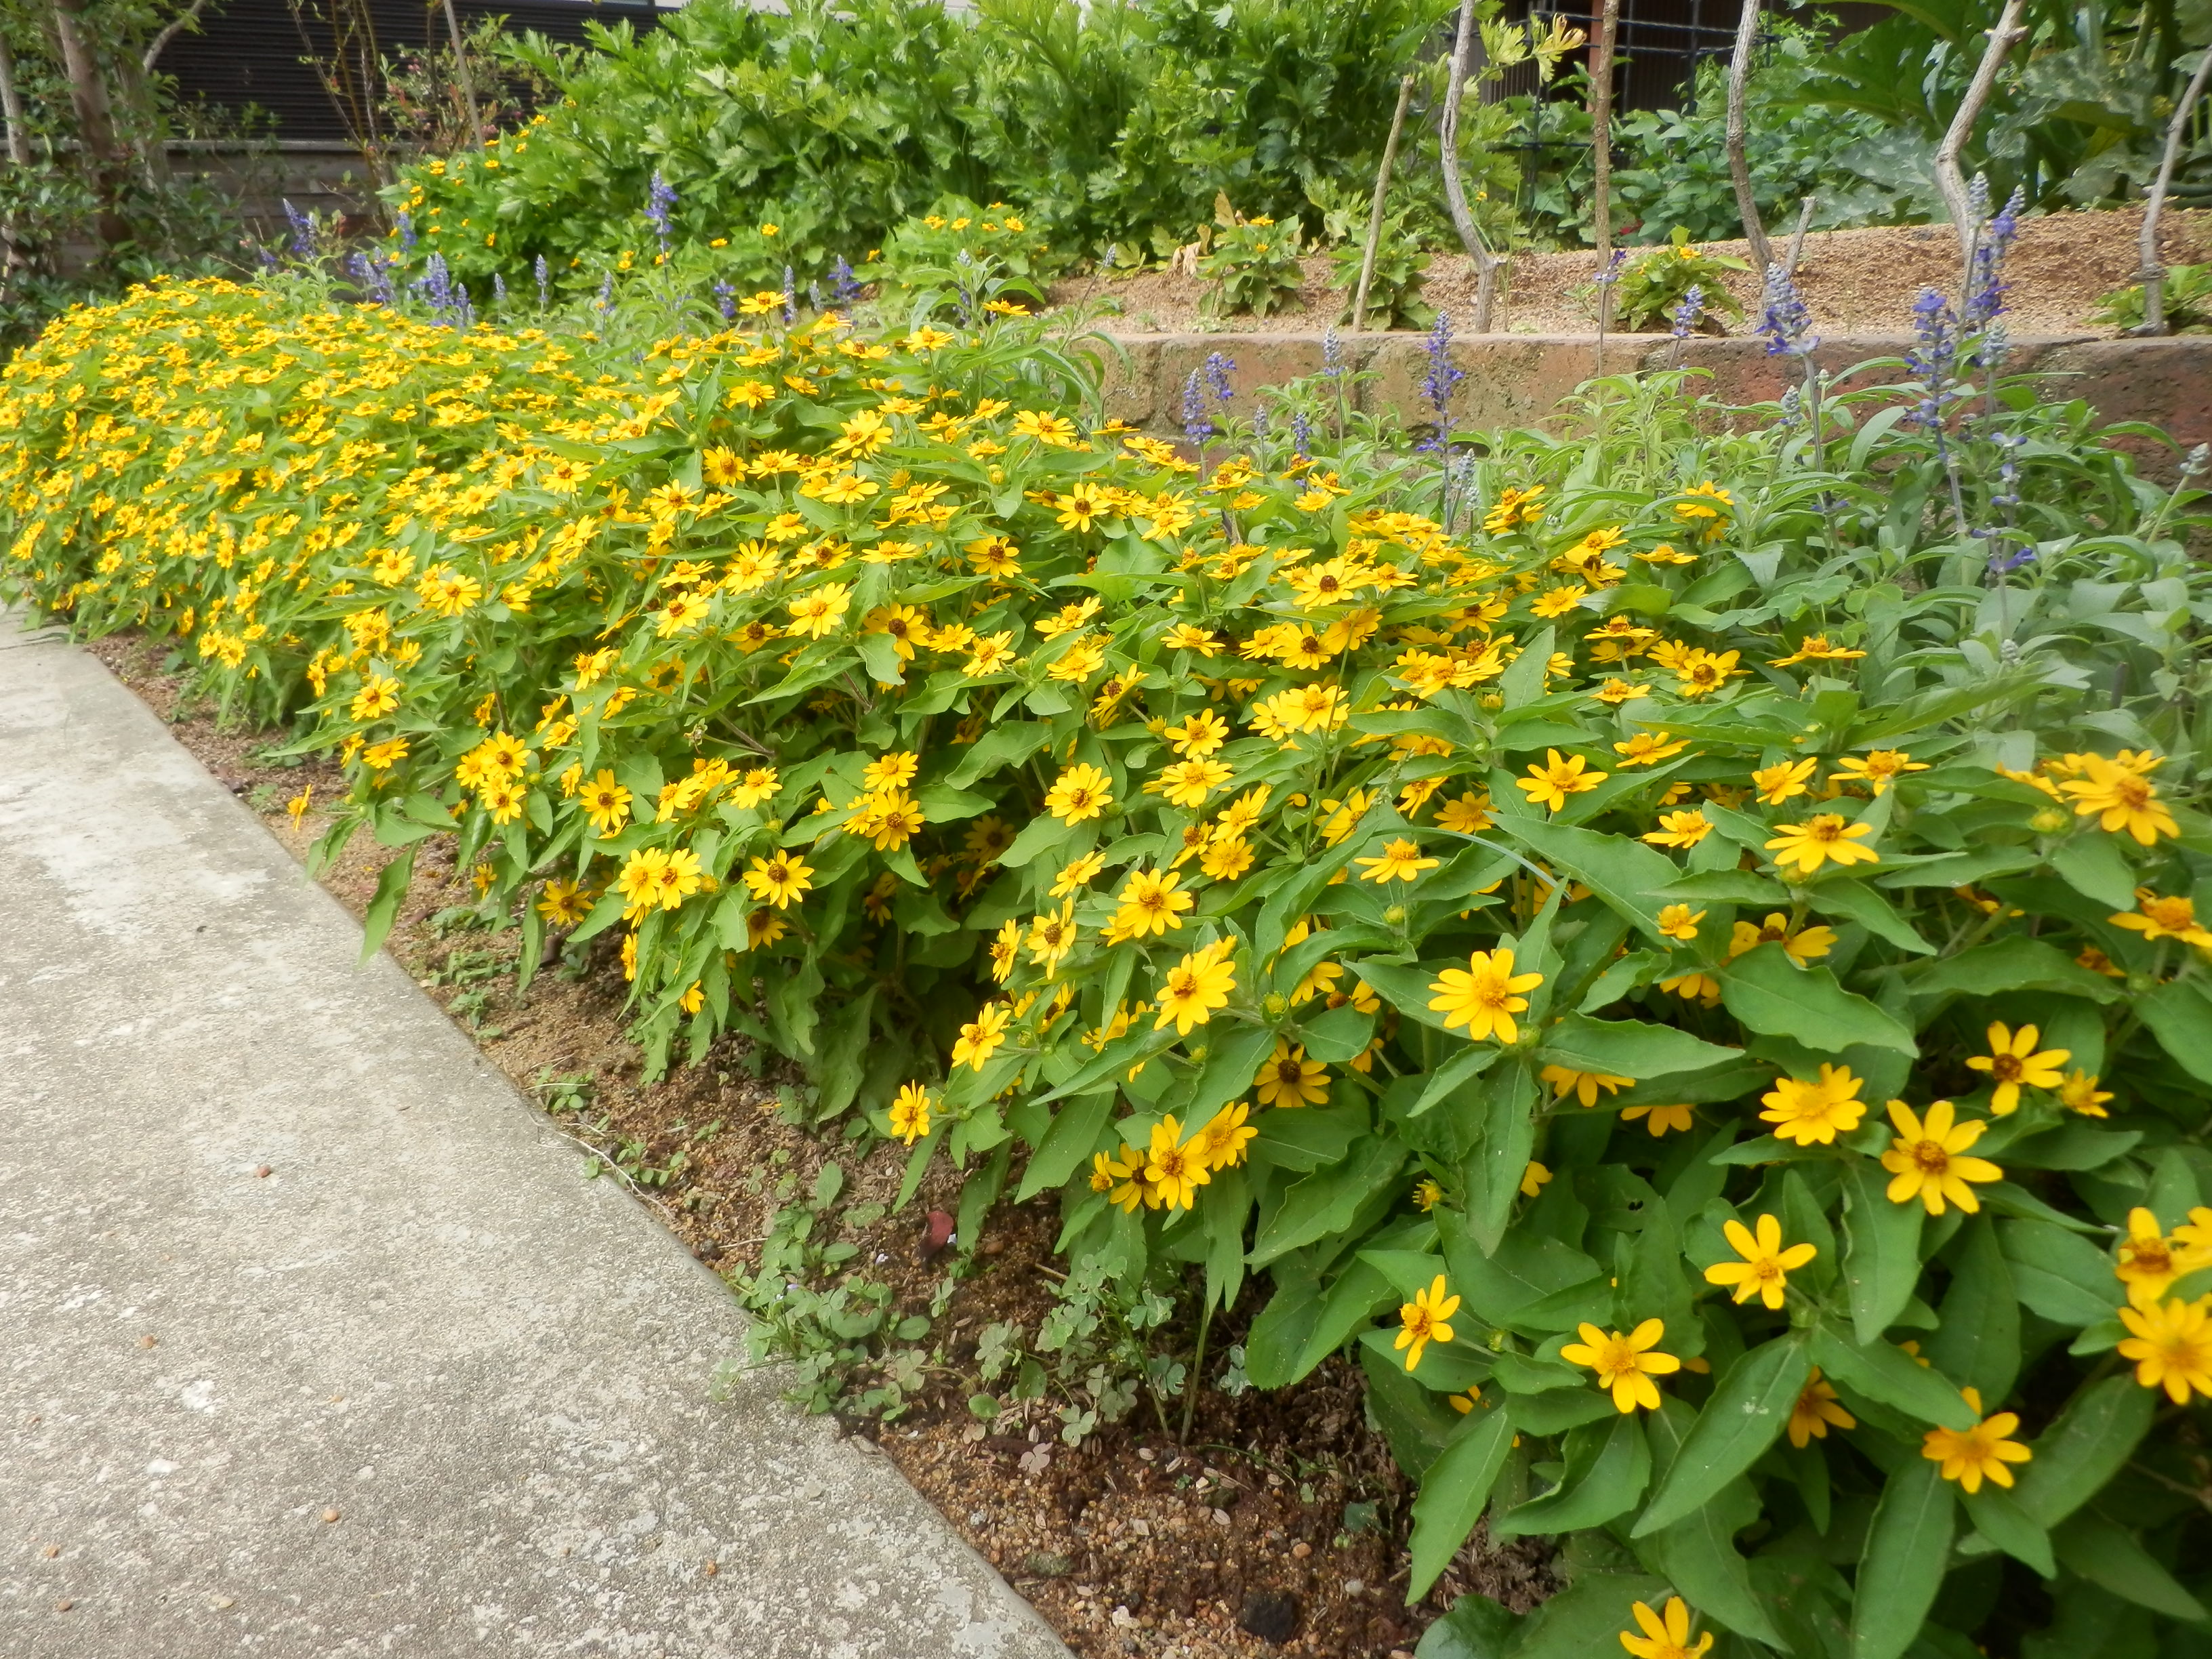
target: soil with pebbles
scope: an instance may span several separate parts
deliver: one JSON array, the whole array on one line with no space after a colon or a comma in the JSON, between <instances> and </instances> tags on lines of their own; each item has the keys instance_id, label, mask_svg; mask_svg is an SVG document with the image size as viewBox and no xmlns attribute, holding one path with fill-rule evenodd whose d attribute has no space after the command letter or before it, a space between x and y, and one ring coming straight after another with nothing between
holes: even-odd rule
<instances>
[{"instance_id":1,"label":"soil with pebbles","mask_svg":"<svg viewBox=\"0 0 2212 1659\"><path fill-rule=\"evenodd\" d=\"M1050 1305L1056 1211L1050 1199L995 1210L979 1240L933 1251L927 1214L957 1208L957 1183L940 1164L906 1212L843 1233L902 1313L925 1311L949 1277L952 1291L939 1333L946 1361L896 1423L850 1420L1044 1616L1082 1658L1246 1659L1279 1654L1368 1659L1410 1655L1422 1632L1459 1593L1477 1589L1525 1610L1557 1588L1544 1546L1525 1540L1493 1550L1480 1531L1420 1605L1405 1605L1411 1490L1367 1419L1358 1369L1333 1358L1298 1387L1278 1392L1204 1390L1185 1434L1170 1401L1164 1424L1147 1402L1075 1448L1058 1440L1056 1422L980 1424L967 1409L976 1340L987 1325L1012 1319L1032 1329ZM798 1073L726 1038L702 1062L648 1084L624 1029L622 979L608 934L569 962L553 958L524 996L514 994L514 935L453 925L473 900L468 876L428 842L386 948L525 1093L551 1107L555 1124L579 1144L579 1171L623 1181L704 1261L726 1275L755 1267L786 1176L803 1193L830 1158L845 1166L848 1205L890 1204L904 1169L904 1148L880 1143L863 1156L799 1122L777 1094ZM125 635L89 647L295 854L304 859L346 785L328 760L276 762L264 752L276 735L224 725L163 668L170 643ZM360 836L319 879L355 915L364 914L390 853ZM1239 1335L1227 1318L1214 1331L1217 1354ZM311 786L310 805L296 823L286 805Z\"/></svg>"},{"instance_id":2,"label":"soil with pebbles","mask_svg":"<svg viewBox=\"0 0 2212 1659\"><path fill-rule=\"evenodd\" d=\"M2142 209L2134 207L2025 218L2006 262L2008 323L2015 336L2112 335L2118 331L2090 319L2108 293L2137 281ZM1804 240L1796 282L1818 328L1826 333L1911 331L1911 303L1923 286L1955 290L1961 263L1956 237L1948 224L1843 230L1810 234ZM1186 274L1164 270L1067 279L1052 285L1054 306L1103 305L1112 312L1099 325L1121 335L1189 332L1311 333L1348 318L1350 295L1330 286L1328 257L1314 254L1302 262L1306 281L1297 301L1264 318L1212 316L1205 307L1213 285ZM1595 330L1594 276L1601 263L1591 251L1524 254L1513 260L1494 330L1517 334L1585 334ZM1476 273L1464 254L1437 254L1432 257L1422 292L1430 304L1447 308L1456 329L1464 333L1473 316ZM2212 210L2167 210L2160 226L2161 258L2167 263L2202 263L2212 256ZM1725 284L1745 313L1735 333L1756 325L1759 279L1747 269ZM1699 245L1708 252L1748 260L1747 243L1740 240Z\"/></svg>"}]
</instances>

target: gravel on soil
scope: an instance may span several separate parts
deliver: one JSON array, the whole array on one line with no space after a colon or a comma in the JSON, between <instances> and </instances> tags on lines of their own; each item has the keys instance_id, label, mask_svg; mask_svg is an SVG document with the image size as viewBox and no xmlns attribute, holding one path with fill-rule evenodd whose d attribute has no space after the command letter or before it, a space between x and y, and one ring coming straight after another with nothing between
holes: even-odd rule
<instances>
[{"instance_id":1,"label":"gravel on soil","mask_svg":"<svg viewBox=\"0 0 2212 1659\"><path fill-rule=\"evenodd\" d=\"M855 1419L846 1426L872 1441L1085 1659L1254 1659L1273 1655L1401 1659L1456 1595L1477 1589L1524 1611L1558 1588L1546 1547L1531 1540L1492 1548L1480 1529L1419 1606L1404 1605L1412 1490L1368 1420L1357 1368L1334 1358L1292 1389L1200 1394L1187 1437L1164 1429L1148 1404L1071 1448L1041 1407L1017 1408L986 1426L967 1411L975 1342L987 1325L1012 1319L1032 1328L1050 1305L1056 1208L1048 1199L995 1210L981 1238L948 1250L930 1248L928 1212L957 1208L958 1181L939 1164L907 1210L842 1233L902 1312L922 1312L953 1281L939 1333L948 1362L896 1423ZM465 923L474 893L445 848L428 842L386 949L580 1147L580 1171L623 1181L702 1260L729 1276L756 1267L784 1184L803 1193L832 1157L844 1167L848 1205L891 1203L904 1167L904 1148L882 1142L859 1158L787 1104L798 1072L726 1037L701 1063L648 1083L626 1031L612 934L548 963L525 997L514 995L514 931L490 933ZM265 751L277 735L222 724L162 666L169 642L121 635L89 648L303 860L346 786L327 759L278 761ZM355 915L365 913L391 852L359 836L319 878ZM1216 1353L1239 1337L1226 1318L1216 1323ZM313 799L296 823L287 805L311 786Z\"/></svg>"},{"instance_id":2,"label":"gravel on soil","mask_svg":"<svg viewBox=\"0 0 2212 1659\"><path fill-rule=\"evenodd\" d=\"M1806 237L1796 280L1819 330L1828 332L1909 332L1911 303L1923 285L1955 291L1961 265L1956 237L1948 223L1821 232ZM2141 207L2026 217L2006 263L2008 324L2016 336L2115 333L2088 319L2108 293L2137 280ZM1329 285L1327 255L1304 259L1305 284L1298 302L1264 318L1208 316L1202 307L1212 284L1178 271L1146 271L1120 277L1076 277L1054 283L1048 296L1056 307L1102 303L1119 308L1098 325L1120 335L1188 332L1312 333L1348 318L1349 295ZM1589 334L1596 325L1593 279L1601 263L1593 252L1522 254L1514 260L1495 328L1499 333ZM1423 294L1431 305L1445 307L1462 334L1471 323L1476 281L1472 261L1459 253L1432 256ZM2160 226L2161 258L2168 263L2199 263L2212 256L2212 210L2168 210ZM1735 273L1727 285L1746 315L1733 332L1748 332L1756 325L1759 283L1756 272ZM1739 240L1699 245L1708 252L1748 260L1747 244Z\"/></svg>"}]
</instances>

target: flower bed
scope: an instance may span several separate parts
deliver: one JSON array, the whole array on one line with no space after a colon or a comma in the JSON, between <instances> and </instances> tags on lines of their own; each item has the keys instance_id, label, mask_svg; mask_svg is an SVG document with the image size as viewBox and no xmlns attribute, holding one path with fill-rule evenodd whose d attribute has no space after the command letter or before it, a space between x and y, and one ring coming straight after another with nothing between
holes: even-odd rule
<instances>
[{"instance_id":1,"label":"flower bed","mask_svg":"<svg viewBox=\"0 0 2212 1659\"><path fill-rule=\"evenodd\" d=\"M1486 1512L1489 1537L1559 1536L1572 1583L1519 1631L1520 1654L1590 1652L1621 1631L1680 1650L1689 1618L1787 1653L1885 1655L2094 1617L2143 1634L2200 1621L2202 1398L2212 1390L2212 1161L2203 1146L2212 1023L2196 900L2212 842L2201 811L2203 579L2178 540L2197 520L2028 387L2000 384L1933 319L1917 380L1726 429L1665 374L1588 387L1564 438L1504 432L1442 456L1344 420L1340 380L1289 387L1261 430L1193 387L1193 453L1096 422L1084 362L1030 321L860 334L835 317L698 337L649 294L554 329L453 331L278 283L164 285L65 321L8 368L0 417L14 437L0 581L90 634L131 625L174 635L225 694L341 756L353 787L325 854L364 828L391 847L452 836L489 909L520 911L526 978L548 942L618 933L641 1042L659 1064L737 1031L807 1063L820 1124L909 1144L908 1192L938 1158L967 1170L961 1236L1002 1195L1060 1194L1068 1320L1001 1334L978 1376L977 1413L1090 1424L1224 1375L1282 1387L1347 1346L1367 1371L1370 1409L1415 1478L1410 1593L1421 1595ZM1072 1376L1084 1316L1156 1332L1189 1298L1191 1346ZM1480 1653L1510 1616L1468 1597L1443 1627ZM1260 1308L1231 1354L1207 1343L1213 1319ZM402 856L370 910L374 940L406 888Z\"/></svg>"}]
</instances>

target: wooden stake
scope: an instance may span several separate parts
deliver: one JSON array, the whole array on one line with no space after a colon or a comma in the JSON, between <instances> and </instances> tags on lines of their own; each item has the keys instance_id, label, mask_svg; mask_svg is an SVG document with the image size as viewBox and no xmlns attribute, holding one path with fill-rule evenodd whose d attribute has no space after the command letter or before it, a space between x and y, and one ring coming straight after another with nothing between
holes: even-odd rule
<instances>
[{"instance_id":1,"label":"wooden stake","mask_svg":"<svg viewBox=\"0 0 2212 1659\"><path fill-rule=\"evenodd\" d=\"M1370 208L1370 217L1352 318L1352 332L1362 331L1384 218L1386 196L1403 124L1415 81L1413 75L1401 76L1401 90L1381 161Z\"/></svg>"},{"instance_id":2,"label":"wooden stake","mask_svg":"<svg viewBox=\"0 0 2212 1659\"><path fill-rule=\"evenodd\" d=\"M484 136L462 33L459 28L453 0L443 0L443 8L455 54L457 79L463 94L470 124L467 149L476 149L484 143Z\"/></svg>"},{"instance_id":3,"label":"wooden stake","mask_svg":"<svg viewBox=\"0 0 2212 1659\"><path fill-rule=\"evenodd\" d=\"M1611 248L1610 198L1610 125L1614 58L1620 0L1602 0L1589 64L1590 119L1592 123L1593 190L1593 231L1595 249L1602 260Z\"/></svg>"},{"instance_id":4,"label":"wooden stake","mask_svg":"<svg viewBox=\"0 0 2212 1659\"><path fill-rule=\"evenodd\" d=\"M1784 274L1794 279L1802 252L1802 246L1815 207L1817 197L1809 195L1802 199L1799 219L1790 241L1784 261Z\"/></svg>"}]
</instances>

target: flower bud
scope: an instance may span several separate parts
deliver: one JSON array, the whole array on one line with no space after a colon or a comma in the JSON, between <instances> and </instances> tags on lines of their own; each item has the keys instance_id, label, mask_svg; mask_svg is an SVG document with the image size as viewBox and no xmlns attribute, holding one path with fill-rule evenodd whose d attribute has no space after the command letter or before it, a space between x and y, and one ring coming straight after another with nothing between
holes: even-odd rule
<instances>
[{"instance_id":1,"label":"flower bud","mask_svg":"<svg viewBox=\"0 0 2212 1659\"><path fill-rule=\"evenodd\" d=\"M2060 834L2067 829L2070 822L2068 815L2056 808L2047 808L2037 812L2030 820L2030 827L2039 834L2046 836Z\"/></svg>"},{"instance_id":2,"label":"flower bud","mask_svg":"<svg viewBox=\"0 0 2212 1659\"><path fill-rule=\"evenodd\" d=\"M1396 927L1402 925L1406 921L1407 913L1405 906L1401 904L1394 904L1387 908L1382 915L1387 925Z\"/></svg>"},{"instance_id":3,"label":"flower bud","mask_svg":"<svg viewBox=\"0 0 2212 1659\"><path fill-rule=\"evenodd\" d=\"M1262 1000L1262 1010L1270 1019L1279 1019L1287 1012L1289 1006L1287 998L1279 992L1268 994Z\"/></svg>"}]
</instances>

